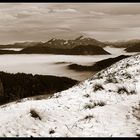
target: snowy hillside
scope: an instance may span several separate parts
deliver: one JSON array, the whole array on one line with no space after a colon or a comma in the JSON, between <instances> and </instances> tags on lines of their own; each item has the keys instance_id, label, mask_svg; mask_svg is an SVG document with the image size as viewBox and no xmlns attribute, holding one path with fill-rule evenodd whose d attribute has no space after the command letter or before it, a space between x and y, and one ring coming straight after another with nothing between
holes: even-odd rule
<instances>
[{"instance_id":1,"label":"snowy hillside","mask_svg":"<svg viewBox=\"0 0 140 140\"><path fill-rule=\"evenodd\" d=\"M101 137L136 136L140 136L140 54L138 54L120 61L110 67L106 69L101 71L91 78L65 91L56 94L48 99L40 100L24 100L20 102L12 103L5 105L0 107L0 137L9 136L15 136L13 137L21 136L28 137L32 136L53 137L83 137L87 136L92 137Z\"/></svg>"}]
</instances>

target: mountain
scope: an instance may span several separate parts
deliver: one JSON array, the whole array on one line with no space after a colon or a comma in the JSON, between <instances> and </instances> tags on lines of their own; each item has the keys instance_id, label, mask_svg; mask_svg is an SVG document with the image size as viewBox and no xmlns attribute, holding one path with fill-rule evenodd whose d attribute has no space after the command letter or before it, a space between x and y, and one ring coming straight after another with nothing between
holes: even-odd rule
<instances>
[{"instance_id":1,"label":"mountain","mask_svg":"<svg viewBox=\"0 0 140 140\"><path fill-rule=\"evenodd\" d=\"M81 71L88 71L97 72L103 69L105 69L105 68L110 66L118 61L119 61L125 58L129 57L131 56L125 55L121 55L119 56L118 56L114 58L110 58L99 61L98 61L94 64L90 66L85 66L76 64L72 64L68 65L68 68L72 70Z\"/></svg>"},{"instance_id":2,"label":"mountain","mask_svg":"<svg viewBox=\"0 0 140 140\"><path fill-rule=\"evenodd\" d=\"M83 37L85 36L80 36L72 40L58 39L53 38L48 41L43 43L44 42L27 42L17 43L5 45L0 45L0 48L23 48L23 50L19 51L19 53L42 53L66 54L74 54L73 49L83 46L87 47L87 49L85 49L85 54L84 52L80 52L85 55L87 50L88 52L87 54L90 55L90 52L88 51L88 47L90 46L94 46L94 48L100 47L100 48L104 49L104 47L108 46L118 48L126 48L125 51L130 52L138 52L140 51L139 47L140 43L140 40L139 39L135 39L127 41L118 41L114 42L104 41L99 41L93 38ZM0 54L17 54L18 52L16 51L13 52L0 50ZM106 54L109 52L105 52L105 51L100 49L101 51L101 54ZM96 53L99 54L99 53L95 51L94 53L91 51L91 55L96 54ZM92 49L90 47L89 50L91 50ZM79 51L78 53L74 53L76 54L80 53ZM95 49L98 51L99 49Z\"/></svg>"},{"instance_id":3,"label":"mountain","mask_svg":"<svg viewBox=\"0 0 140 140\"><path fill-rule=\"evenodd\" d=\"M140 40L138 39L132 39L134 40L123 41L109 42L103 42L107 45L112 46L118 48L126 48L127 51L127 48L136 46L137 44L137 47L140 43Z\"/></svg>"},{"instance_id":4,"label":"mountain","mask_svg":"<svg viewBox=\"0 0 140 140\"><path fill-rule=\"evenodd\" d=\"M45 46L52 48L57 48L66 49L70 49L80 45L93 45L97 46L104 47L107 45L102 42L92 38L85 38L82 36L80 36L75 39L73 40L56 39L52 39L42 45Z\"/></svg>"},{"instance_id":5,"label":"mountain","mask_svg":"<svg viewBox=\"0 0 140 140\"><path fill-rule=\"evenodd\" d=\"M25 42L10 44L4 45L0 45L0 48L23 48L37 46L54 48L65 49L70 49L76 47L74 46L83 45L94 45L102 47L105 47L106 45L106 44L102 42L92 38L86 38L82 36L80 36L72 40L57 39L53 38L46 42L45 43L41 42Z\"/></svg>"},{"instance_id":6,"label":"mountain","mask_svg":"<svg viewBox=\"0 0 140 140\"><path fill-rule=\"evenodd\" d=\"M79 54L80 56L81 53L87 55L85 54L90 55L98 55L107 54L111 54L109 52L105 51L102 47L93 45L80 45L75 47L71 50L74 51L75 54Z\"/></svg>"},{"instance_id":7,"label":"mountain","mask_svg":"<svg viewBox=\"0 0 140 140\"><path fill-rule=\"evenodd\" d=\"M130 45L128 45L130 46L125 49L126 52L140 52L140 41L138 42L136 42Z\"/></svg>"},{"instance_id":8,"label":"mountain","mask_svg":"<svg viewBox=\"0 0 140 140\"><path fill-rule=\"evenodd\" d=\"M42 44L42 42L23 42L21 43L17 43L4 45L0 45L0 48L22 48L29 47Z\"/></svg>"},{"instance_id":9,"label":"mountain","mask_svg":"<svg viewBox=\"0 0 140 140\"><path fill-rule=\"evenodd\" d=\"M44 43L40 42L24 42L22 43L14 43L13 45L24 47L29 47L37 45L40 45Z\"/></svg>"},{"instance_id":10,"label":"mountain","mask_svg":"<svg viewBox=\"0 0 140 140\"><path fill-rule=\"evenodd\" d=\"M47 53L52 54L60 54L77 55L86 55L106 54L110 54L101 47L105 47L105 44L95 39L89 38L84 38L83 36L79 36L73 40L55 39L54 38L44 43L40 42L29 42L17 43L6 45L0 45L1 48L24 48L20 51L4 50L0 50L0 54L21 54L23 53L28 54L32 53L47 54Z\"/></svg>"},{"instance_id":11,"label":"mountain","mask_svg":"<svg viewBox=\"0 0 140 140\"><path fill-rule=\"evenodd\" d=\"M0 50L0 54L18 54L18 51L10 50Z\"/></svg>"},{"instance_id":12,"label":"mountain","mask_svg":"<svg viewBox=\"0 0 140 140\"><path fill-rule=\"evenodd\" d=\"M107 54L111 54L109 53L102 48L98 46L92 45L78 45L80 46L75 46L75 47L70 49L54 48L41 46L39 47L37 46L24 48L23 50L19 51L19 53L26 54L35 54L33 53L42 54L40 53L49 54L58 54L73 55L98 55Z\"/></svg>"},{"instance_id":13,"label":"mountain","mask_svg":"<svg viewBox=\"0 0 140 140\"><path fill-rule=\"evenodd\" d=\"M2 137L6 137L10 136L17 137L21 136L24 137L86 137L139 137L140 135L140 72L140 55L135 55L124 59L101 71L92 77L78 84L71 88L61 92L58 92L51 96L47 99L37 100L32 100L29 98L22 100L19 102L14 102L0 106L0 122L1 120L0 135Z\"/></svg>"},{"instance_id":14,"label":"mountain","mask_svg":"<svg viewBox=\"0 0 140 140\"><path fill-rule=\"evenodd\" d=\"M115 42L107 41L100 41L93 38L87 37L85 37L82 35L72 40L71 38L71 40L59 39L53 38L46 42L20 42L12 44L2 45L0 45L0 48L18 48L35 47L46 47L60 49L71 49L77 46L82 45L93 45L98 46L103 48L107 46L110 46L120 48L127 48L132 46L138 43L140 43L140 40L139 39L135 39L126 41L113 41Z\"/></svg>"}]
</instances>

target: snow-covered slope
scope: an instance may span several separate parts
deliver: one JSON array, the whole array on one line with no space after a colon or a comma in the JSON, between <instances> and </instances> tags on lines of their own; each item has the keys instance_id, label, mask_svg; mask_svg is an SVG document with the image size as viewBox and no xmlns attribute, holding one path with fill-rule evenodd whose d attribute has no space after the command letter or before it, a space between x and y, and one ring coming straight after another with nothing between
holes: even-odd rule
<instances>
[{"instance_id":1,"label":"snow-covered slope","mask_svg":"<svg viewBox=\"0 0 140 140\"><path fill-rule=\"evenodd\" d=\"M24 100L20 102L16 102L5 105L0 107L0 137L7 136L29 136L62 137L86 137L84 136L93 137L102 137L131 136L140 136L140 54L138 54L120 61L108 68L98 73L91 78L65 91L56 94L48 99L40 100ZM40 116L37 118L33 117L33 111L37 113Z\"/></svg>"}]
</instances>

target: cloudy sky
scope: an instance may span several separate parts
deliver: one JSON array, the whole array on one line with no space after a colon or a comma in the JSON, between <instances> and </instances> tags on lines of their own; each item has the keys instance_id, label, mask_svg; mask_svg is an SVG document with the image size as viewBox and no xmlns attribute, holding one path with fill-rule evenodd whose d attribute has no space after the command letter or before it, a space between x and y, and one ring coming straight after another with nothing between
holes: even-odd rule
<instances>
[{"instance_id":1,"label":"cloudy sky","mask_svg":"<svg viewBox=\"0 0 140 140\"><path fill-rule=\"evenodd\" d=\"M84 35L90 37L100 40L105 40L114 41L119 40L140 39L140 4L136 3L131 4L119 3L110 4L104 3L0 3L0 44L4 44L17 42L24 41L47 41L52 38L56 38L73 39L80 35Z\"/></svg>"}]
</instances>

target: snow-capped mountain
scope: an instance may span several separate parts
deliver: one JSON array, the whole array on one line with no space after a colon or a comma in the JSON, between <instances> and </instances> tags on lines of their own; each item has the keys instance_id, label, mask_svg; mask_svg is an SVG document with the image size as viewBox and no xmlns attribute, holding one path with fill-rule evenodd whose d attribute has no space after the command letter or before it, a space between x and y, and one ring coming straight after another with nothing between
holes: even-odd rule
<instances>
[{"instance_id":1,"label":"snow-capped mountain","mask_svg":"<svg viewBox=\"0 0 140 140\"><path fill-rule=\"evenodd\" d=\"M25 99L19 102L14 102L0 107L0 137L8 136L12 136L16 137L21 136L28 137L32 136L33 137L37 136L46 137L108 137L120 137L127 136L127 137L134 136L140 136L140 53L131 57L122 60L103 70L92 77L69 89L55 94L47 99L37 100Z\"/></svg>"},{"instance_id":2,"label":"snow-capped mountain","mask_svg":"<svg viewBox=\"0 0 140 140\"><path fill-rule=\"evenodd\" d=\"M55 48L59 49L57 48L66 49L71 49L77 46L82 45L93 45L101 47L105 47L106 45L106 44L93 38L83 37L85 36L80 36L76 38L77 39L72 40L56 39L54 38L43 44L43 46L46 46L51 48Z\"/></svg>"}]
</instances>

